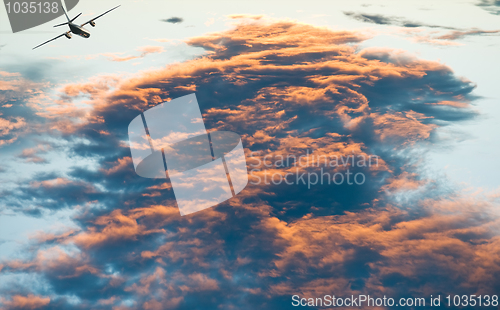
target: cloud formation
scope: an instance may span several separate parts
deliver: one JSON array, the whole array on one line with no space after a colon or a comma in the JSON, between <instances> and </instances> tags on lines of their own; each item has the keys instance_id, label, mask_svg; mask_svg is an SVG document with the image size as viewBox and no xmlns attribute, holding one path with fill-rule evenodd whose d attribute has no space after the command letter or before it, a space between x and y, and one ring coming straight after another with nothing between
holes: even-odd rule
<instances>
[{"instance_id":1,"label":"cloud formation","mask_svg":"<svg viewBox=\"0 0 500 310\"><path fill-rule=\"evenodd\" d=\"M487 11L491 14L496 15L500 15L500 1L496 0L479 0L481 1L477 4L476 5L482 8Z\"/></svg>"},{"instance_id":2,"label":"cloud formation","mask_svg":"<svg viewBox=\"0 0 500 310\"><path fill-rule=\"evenodd\" d=\"M364 22L382 25L393 25L397 26L410 28L423 27L437 28L448 29L454 29L456 28L442 26L423 23L419 22L411 21L401 17L390 16L386 16L381 14L369 14L365 13L353 12L348 11L343 14L357 20Z\"/></svg>"},{"instance_id":3,"label":"cloud formation","mask_svg":"<svg viewBox=\"0 0 500 310\"><path fill-rule=\"evenodd\" d=\"M183 22L183 18L179 17L171 17L167 19L162 19L161 21L169 23L171 23L175 24Z\"/></svg>"},{"instance_id":4,"label":"cloud formation","mask_svg":"<svg viewBox=\"0 0 500 310\"><path fill-rule=\"evenodd\" d=\"M2 297L2 302L6 307L14 309L39 309L49 304L50 302L50 297L45 297L35 296L31 294L27 296L17 295L12 296L10 300L6 300Z\"/></svg>"},{"instance_id":5,"label":"cloud formation","mask_svg":"<svg viewBox=\"0 0 500 310\"><path fill-rule=\"evenodd\" d=\"M464 39L465 37L472 36L498 34L500 30L483 30L475 28L469 29L460 29L456 28L411 21L401 17L387 16L379 14L371 14L351 12L344 12L345 15L357 20L363 22L381 25L388 25L402 27L405 29L400 32L411 36L412 39L417 42L445 46L454 46L462 44L451 41ZM443 34L436 30L426 33L421 29L418 28L430 28L446 30L449 31Z\"/></svg>"},{"instance_id":6,"label":"cloud formation","mask_svg":"<svg viewBox=\"0 0 500 310\"><path fill-rule=\"evenodd\" d=\"M24 149L21 154L18 155L18 157L23 159L27 162L38 163L47 163L49 162L45 159L37 155L48 153L47 152L52 149L50 144L38 144L36 147Z\"/></svg>"},{"instance_id":7,"label":"cloud formation","mask_svg":"<svg viewBox=\"0 0 500 310\"><path fill-rule=\"evenodd\" d=\"M149 54L156 53L161 53L164 51L162 46L144 46L137 49L141 54L137 56L118 56L120 55L115 53L113 54L102 54L105 56L111 61L122 62L136 59L143 58Z\"/></svg>"},{"instance_id":8,"label":"cloud formation","mask_svg":"<svg viewBox=\"0 0 500 310\"><path fill-rule=\"evenodd\" d=\"M205 56L143 73L127 79L107 75L84 83L71 83L58 88L57 98L38 98L30 106L48 125L47 133L68 143L68 155L94 162L94 166L73 166L69 171L40 173L27 180L20 180L16 190L3 191L1 197L9 197L7 208L18 213L27 205L42 210L77 209L74 221L78 228L58 233L41 232L34 236L25 257L1 261L0 276L10 276L9 288L2 288L1 307L15 309L15 303L55 309L239 309L278 309L290 304L292 294L314 297L333 293L340 296L359 294L421 297L431 292L492 294L500 289L499 275L498 197L465 196L421 174L420 158L415 158L416 150L442 143L434 134L439 128L478 116L471 106L475 85L441 63L419 59L405 52L384 48L359 49L356 45L369 37L356 31L337 31L289 21L263 22L257 19L229 30L190 39L187 44L206 49ZM326 168L328 173L352 171L364 173L367 181L362 185L319 185L308 188L305 184L251 184L237 196L218 206L181 218L169 180L140 179L134 172L127 143L127 124L141 112L164 101L196 92L207 130L230 130L241 135L250 169L259 167L253 178L271 174L319 172L322 167L312 164L316 156L376 155L379 159L377 166L344 165ZM266 158L289 155L302 156L306 165L264 166ZM20 280L24 275L43 279L44 286L31 285ZM30 302L15 296L29 296Z\"/></svg>"}]
</instances>

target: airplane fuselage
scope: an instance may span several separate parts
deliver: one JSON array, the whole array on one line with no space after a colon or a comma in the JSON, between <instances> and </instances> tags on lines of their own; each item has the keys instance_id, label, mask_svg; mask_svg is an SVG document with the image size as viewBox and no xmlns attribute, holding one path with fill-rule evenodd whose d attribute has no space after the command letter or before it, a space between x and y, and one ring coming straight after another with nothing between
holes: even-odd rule
<instances>
[{"instance_id":1,"label":"airplane fuselage","mask_svg":"<svg viewBox=\"0 0 500 310\"><path fill-rule=\"evenodd\" d=\"M89 38L90 36L90 32L79 25L72 23L67 24L69 25L71 32L75 34L85 38Z\"/></svg>"}]
</instances>

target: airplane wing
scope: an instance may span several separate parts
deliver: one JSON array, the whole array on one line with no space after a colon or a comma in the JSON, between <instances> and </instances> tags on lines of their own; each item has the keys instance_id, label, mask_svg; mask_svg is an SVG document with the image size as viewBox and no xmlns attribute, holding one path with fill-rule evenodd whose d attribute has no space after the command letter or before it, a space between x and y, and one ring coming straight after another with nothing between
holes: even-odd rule
<instances>
[{"instance_id":1,"label":"airplane wing","mask_svg":"<svg viewBox=\"0 0 500 310\"><path fill-rule=\"evenodd\" d=\"M41 44L40 44L33 48L33 50L43 45L59 38L66 35L66 34L70 32L69 30L68 32L66 32L60 35L45 42Z\"/></svg>"},{"instance_id":2,"label":"airplane wing","mask_svg":"<svg viewBox=\"0 0 500 310\"><path fill-rule=\"evenodd\" d=\"M119 7L120 5L117 6L111 9L96 17L80 25L82 27L87 24L94 21L95 20L100 17L106 14Z\"/></svg>"}]
</instances>

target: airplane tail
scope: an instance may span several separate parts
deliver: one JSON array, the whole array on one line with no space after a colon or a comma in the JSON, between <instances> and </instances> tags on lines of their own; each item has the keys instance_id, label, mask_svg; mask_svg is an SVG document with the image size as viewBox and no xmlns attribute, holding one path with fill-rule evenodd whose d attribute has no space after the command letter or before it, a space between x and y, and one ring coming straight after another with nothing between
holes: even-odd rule
<instances>
[{"instance_id":1,"label":"airplane tail","mask_svg":"<svg viewBox=\"0 0 500 310\"><path fill-rule=\"evenodd\" d=\"M67 22L56 25L53 27L56 27L70 24L71 23L78 17L83 13L81 13L79 14L72 19L70 20L63 7L61 5L61 9L63 10L65 17L66 15L67 21Z\"/></svg>"},{"instance_id":2,"label":"airplane tail","mask_svg":"<svg viewBox=\"0 0 500 310\"><path fill-rule=\"evenodd\" d=\"M63 7L61 5L61 9L63 10L65 16L66 16L68 23L71 22L70 18L68 16L65 11Z\"/></svg>"}]
</instances>

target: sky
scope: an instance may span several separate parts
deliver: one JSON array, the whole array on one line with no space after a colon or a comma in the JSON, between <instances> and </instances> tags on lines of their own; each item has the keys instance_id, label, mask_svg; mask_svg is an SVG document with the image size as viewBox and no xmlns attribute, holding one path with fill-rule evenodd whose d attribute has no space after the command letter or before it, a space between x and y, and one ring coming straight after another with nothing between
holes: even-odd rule
<instances>
[{"instance_id":1,"label":"sky","mask_svg":"<svg viewBox=\"0 0 500 310\"><path fill-rule=\"evenodd\" d=\"M63 17L18 33L12 33L5 10L0 10L0 260L0 309L290 309L293 295L308 297L363 295L402 297L426 297L432 294L491 294L499 292L500 255L498 158L499 83L500 5L497 1L130 1L81 1L68 14L83 22L119 4L119 8L97 20L89 38L61 38L32 51L35 46L67 30L54 27ZM195 92L208 131L233 131L241 136L252 181L242 192L220 205L181 217L169 179L143 179L135 173L128 142L128 124L140 113L159 104ZM262 166L264 156L306 155L309 161L316 155L378 157L376 166L345 165L324 167L331 174L349 169L366 177L362 185L258 183L265 174L322 173L321 166Z\"/></svg>"}]
</instances>

